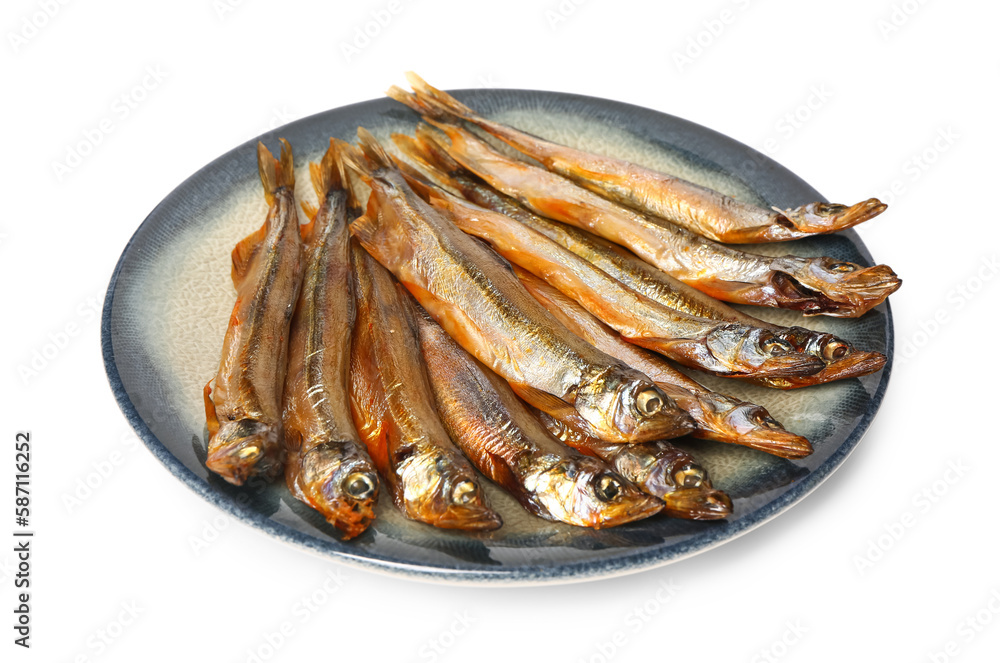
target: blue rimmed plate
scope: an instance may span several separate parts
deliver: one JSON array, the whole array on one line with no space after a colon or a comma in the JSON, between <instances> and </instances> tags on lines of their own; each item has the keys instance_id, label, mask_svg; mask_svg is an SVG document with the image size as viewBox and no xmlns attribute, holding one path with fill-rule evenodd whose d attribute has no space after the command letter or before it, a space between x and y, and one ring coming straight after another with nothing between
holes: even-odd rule
<instances>
[{"instance_id":1,"label":"blue rimmed plate","mask_svg":"<svg viewBox=\"0 0 1000 663\"><path fill-rule=\"evenodd\" d=\"M504 527L494 533L472 534L440 530L405 520L384 497L372 528L347 543L316 514L290 496L282 483L233 487L206 471L202 387L217 371L222 340L234 299L229 273L231 246L261 224L266 210L257 174L254 140L232 150L201 169L169 194L140 226L122 253L108 288L102 319L102 348L109 381L123 413L156 457L182 482L209 501L243 521L293 545L340 561L418 578L467 583L519 583L564 582L634 572L668 563L727 542L781 513L806 496L843 463L871 423L888 384L894 335L888 303L857 320L802 318L793 312L755 309L754 314L782 324L796 324L829 331L865 349L879 350L890 357L885 368L877 374L787 393L701 375L699 379L713 388L763 405L789 429L811 439L816 452L805 460L791 461L735 446L705 441L681 443L707 466L716 484L734 498L735 514L724 522L694 522L659 517L599 532L553 523L529 515L497 488L489 496L504 518ZM616 102L568 94L513 90L466 90L454 95L483 114L561 143L627 158L766 206L792 207L823 198L795 175L756 151L704 127L664 114ZM359 125L384 139L393 131L412 132L417 117L396 102L381 98L325 112L286 125L259 138L274 149L278 135L289 140L295 150L300 198L312 199L305 165L321 156L331 136L352 140ZM823 255L868 265L874 262L853 230L827 236L751 249L760 252Z\"/></svg>"}]
</instances>

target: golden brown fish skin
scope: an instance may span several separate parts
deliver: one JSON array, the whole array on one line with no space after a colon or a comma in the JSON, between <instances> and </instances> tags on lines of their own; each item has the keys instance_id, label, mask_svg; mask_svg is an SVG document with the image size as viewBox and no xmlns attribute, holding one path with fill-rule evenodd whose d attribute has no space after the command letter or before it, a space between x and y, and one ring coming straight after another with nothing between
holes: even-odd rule
<instances>
[{"instance_id":1,"label":"golden brown fish skin","mask_svg":"<svg viewBox=\"0 0 1000 663\"><path fill-rule=\"evenodd\" d=\"M423 186L428 196L433 185L457 194L482 207L514 218L589 262L626 286L668 307L699 317L736 322L769 330L792 346L796 351L818 357L824 361L825 367L814 375L784 378L757 378L749 381L774 388L792 389L870 374L881 369L887 358L879 352L859 350L836 336L795 326L787 327L772 324L741 312L692 288L640 259L626 249L578 228L536 215L511 198L497 191L466 170L431 140L424 137L429 127L420 124L416 138L394 133L393 140L405 156L419 165L419 170L401 164L408 179L427 179L429 183Z\"/></svg>"},{"instance_id":2,"label":"golden brown fish skin","mask_svg":"<svg viewBox=\"0 0 1000 663\"><path fill-rule=\"evenodd\" d=\"M696 316L761 328L788 342L796 352L804 353L821 359L826 366L816 374L801 376L745 378L749 381L775 388L792 389L870 374L881 369L887 358L879 352L860 350L834 335L796 326L788 327L773 324L741 312L692 288L640 259L623 248L580 229L532 214L511 199L495 201L505 206L503 212L534 229L592 264L626 286L665 306Z\"/></svg>"},{"instance_id":3,"label":"golden brown fish skin","mask_svg":"<svg viewBox=\"0 0 1000 663\"><path fill-rule=\"evenodd\" d=\"M752 243L786 241L849 228L881 214L887 206L874 198L849 206L816 202L789 209L767 209L741 201L705 187L623 160L578 150L539 138L481 116L449 95L427 84L412 72L407 75L415 92L415 97L395 87L388 94L423 114L461 119L474 124L555 172L600 195L649 215L661 217L709 239L725 243Z\"/></svg>"},{"instance_id":4,"label":"golden brown fish skin","mask_svg":"<svg viewBox=\"0 0 1000 663\"><path fill-rule=\"evenodd\" d=\"M408 518L442 528L469 530L494 530L502 525L501 517L489 507L476 473L451 441L436 412L429 380L420 352L417 325L408 296L385 269L361 249L357 242L352 242L352 259L357 297L357 312L351 350L351 411L355 426L399 508Z\"/></svg>"},{"instance_id":5,"label":"golden brown fish skin","mask_svg":"<svg viewBox=\"0 0 1000 663\"><path fill-rule=\"evenodd\" d=\"M450 214L452 221L464 231L488 241L503 257L543 279L577 301L594 315L613 327L628 341L658 352L687 366L725 377L792 377L811 374L823 369L823 362L814 357L794 352L789 344L776 338L772 332L740 324L695 317L660 304L625 286L588 262L511 217L481 208L438 189L430 192L430 204Z\"/></svg>"},{"instance_id":6,"label":"golden brown fish skin","mask_svg":"<svg viewBox=\"0 0 1000 663\"><path fill-rule=\"evenodd\" d=\"M479 470L510 493L530 512L541 517L574 525L596 528L611 527L647 517L663 510L663 504L644 495L600 461L570 452L552 438L519 400L504 380L484 367L458 345L422 310L417 315L421 345L439 412L452 439ZM608 445L629 448L636 445Z\"/></svg>"},{"instance_id":7,"label":"golden brown fish skin","mask_svg":"<svg viewBox=\"0 0 1000 663\"><path fill-rule=\"evenodd\" d=\"M791 255L772 257L744 252L706 239L664 220L647 216L603 198L553 173L503 155L463 128L426 118L445 133L434 137L450 156L502 192L513 197L536 213L589 231L632 250L637 255L682 281L715 298L730 302L793 309L808 315L828 315L838 317L858 317L880 303L902 283L886 265L867 267L826 257L807 258Z\"/></svg>"},{"instance_id":8,"label":"golden brown fish skin","mask_svg":"<svg viewBox=\"0 0 1000 663\"><path fill-rule=\"evenodd\" d=\"M672 367L661 357L628 343L571 299L528 272L515 267L516 273L530 293L568 329L596 347L647 374L683 409L690 414L697 426L692 436L745 446L786 458L802 458L812 453L813 449L808 440L787 430L769 414L764 407L711 391ZM572 429L585 432L576 422L566 418L554 417Z\"/></svg>"},{"instance_id":9,"label":"golden brown fish skin","mask_svg":"<svg viewBox=\"0 0 1000 663\"><path fill-rule=\"evenodd\" d=\"M549 433L567 445L583 453L600 458L614 467L622 476L645 492L661 499L666 504L664 513L672 517L694 520L719 520L731 515L733 508L731 500L725 492L714 488L706 470L691 455L666 441L651 442L633 445L611 445L591 437L542 412L537 412L537 416Z\"/></svg>"},{"instance_id":10,"label":"golden brown fish skin","mask_svg":"<svg viewBox=\"0 0 1000 663\"><path fill-rule=\"evenodd\" d=\"M361 534L373 520L379 485L377 472L354 427L349 404L349 377L351 337L355 317L354 290L347 224L346 193L342 187L343 176L338 170L336 146L332 145L319 164L310 164L315 189L321 203L303 233L305 242L303 283L291 328L283 417L287 455L285 470L286 483L293 495L319 512L348 539Z\"/></svg>"},{"instance_id":11,"label":"golden brown fish skin","mask_svg":"<svg viewBox=\"0 0 1000 663\"><path fill-rule=\"evenodd\" d=\"M294 186L293 158L290 146L282 139L281 161L277 161L261 143L257 144L259 170L269 208L263 227L241 241L234 250L232 274L237 297L223 345L222 357L213 392L206 384L204 395L209 433L207 467L230 483L241 485L254 475L271 480L283 470L284 456L281 410L283 385L287 359L289 327L302 279L300 233L293 192Z\"/></svg>"},{"instance_id":12,"label":"golden brown fish skin","mask_svg":"<svg viewBox=\"0 0 1000 663\"><path fill-rule=\"evenodd\" d=\"M570 409L586 420L603 440L626 443L657 439L677 427L680 414L647 377L599 351L564 329L526 292L502 258L466 234L415 194L375 139L362 129L358 131L366 155L356 155L353 166L372 189L367 214L351 224L351 231L374 257L391 270L429 313L467 351L503 377L522 396L544 411Z\"/></svg>"},{"instance_id":13,"label":"golden brown fish skin","mask_svg":"<svg viewBox=\"0 0 1000 663\"><path fill-rule=\"evenodd\" d=\"M821 384L841 379L862 376L881 370L887 359L882 353L857 349L846 341L831 334L796 326L788 327L773 324L741 312L700 292L650 265L624 249L583 231L532 215L542 233L590 262L627 286L664 305L702 317L754 326L770 331L783 340L789 342L796 351L820 358L826 364L821 371L812 375L777 378L750 378L749 381L776 388L789 389Z\"/></svg>"}]
</instances>

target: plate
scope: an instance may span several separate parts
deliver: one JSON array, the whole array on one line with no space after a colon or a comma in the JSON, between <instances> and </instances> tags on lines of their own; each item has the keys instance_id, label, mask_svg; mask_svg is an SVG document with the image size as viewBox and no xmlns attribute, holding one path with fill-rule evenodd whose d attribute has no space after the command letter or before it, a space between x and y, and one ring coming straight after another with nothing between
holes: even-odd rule
<instances>
[{"instance_id":1,"label":"plate","mask_svg":"<svg viewBox=\"0 0 1000 663\"><path fill-rule=\"evenodd\" d=\"M347 543L317 514L290 496L282 482L232 487L204 468L206 434L201 388L217 371L223 336L234 300L228 265L232 245L261 224L266 211L257 173L254 140L226 153L184 181L151 212L125 247L109 284L102 317L102 348L110 386L125 416L149 449L181 482L218 507L268 535L335 560L412 577L464 583L519 583L567 582L634 572L672 562L727 542L779 515L802 499L844 462L873 420L889 380L893 342L891 313L886 302L859 319L805 318L788 311L754 309L754 314L778 322L828 330L863 348L884 352L890 360L880 373L786 393L699 374L699 379L710 387L766 406L788 429L810 438L816 450L809 458L794 462L733 445L697 440L680 443L706 465L716 484L732 496L735 510L727 521L697 522L660 517L600 531L552 523L527 514L515 501L491 485L490 501L504 517L505 526L494 533L474 534L440 530L404 519L383 496L372 528ZM553 92L485 89L454 92L456 97L486 115L561 143L627 158L766 206L792 207L823 197L789 170L740 143L691 122L643 108L595 98ZM412 132L417 116L387 97L335 109L285 125L259 137L274 150L279 136L289 140L295 152L298 196L313 200L306 164L321 157L331 135L350 141L361 124L383 140L393 131ZM758 251L819 255L870 265L872 258L853 230L834 235L753 248Z\"/></svg>"}]
</instances>

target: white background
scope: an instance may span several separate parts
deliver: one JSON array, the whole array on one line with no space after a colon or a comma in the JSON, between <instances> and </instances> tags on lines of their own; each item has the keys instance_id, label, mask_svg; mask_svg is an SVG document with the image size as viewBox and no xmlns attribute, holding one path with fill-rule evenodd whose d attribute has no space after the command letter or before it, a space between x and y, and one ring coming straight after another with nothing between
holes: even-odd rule
<instances>
[{"instance_id":1,"label":"white background","mask_svg":"<svg viewBox=\"0 0 1000 663\"><path fill-rule=\"evenodd\" d=\"M791 0L633 3L617 0L482 3L400 0L387 24L354 54L344 51L376 11L388 16L388 0L345 3L188 0L168 3L7 1L2 12L3 212L0 216L0 261L4 297L2 426L4 487L11 480L14 432L29 429L33 437L33 649L13 647L11 545L1 547L3 660L66 661L244 661L287 621L293 625L270 660L605 660L783 660L988 661L1000 651L1000 567L997 563L996 301L997 215L997 4L892 0L808 3ZM891 204L888 212L858 230L877 260L892 265L905 282L893 299L898 355L881 413L857 451L831 479L794 509L737 541L665 568L605 581L525 589L463 588L423 584L342 567L287 547L233 521L188 491L134 439L107 386L99 348L98 307L119 254L142 219L174 187L211 159L269 128L319 111L379 96L411 68L441 88L506 87L567 91L629 102L685 117L768 152L834 201L853 202L876 194ZM330 571L343 574L344 585L304 623L299 600L315 593ZM89 497L70 507L65 498L114 454L118 462ZM96 129L101 141L67 172L57 165ZM34 375L23 371L53 336L65 346ZM668 602L656 603L661 582L676 587ZM215 536L199 555L190 541ZM634 615L643 606L656 612L645 622ZM0 530L14 529L7 505ZM933 504L914 495L937 490ZM100 631L118 636L101 645ZM431 641L450 645L435 654ZM951 462L969 469L949 474Z\"/></svg>"}]
</instances>

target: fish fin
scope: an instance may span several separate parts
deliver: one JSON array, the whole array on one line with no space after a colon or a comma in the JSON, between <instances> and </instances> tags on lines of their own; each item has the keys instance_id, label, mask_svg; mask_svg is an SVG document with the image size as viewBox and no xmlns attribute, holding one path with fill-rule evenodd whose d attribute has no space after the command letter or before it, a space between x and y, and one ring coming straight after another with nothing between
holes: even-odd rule
<instances>
[{"instance_id":1,"label":"fish fin","mask_svg":"<svg viewBox=\"0 0 1000 663\"><path fill-rule=\"evenodd\" d=\"M463 171L467 169L462 166L453 155L455 149L461 151L463 145L481 145L490 150L494 149L476 135L463 127L448 121L439 121L427 115L422 118L427 123L440 131L434 131L428 126L422 131L418 130L418 134L421 139L427 141L437 155L448 155L440 157L447 163L453 163L458 167L451 170Z\"/></svg>"},{"instance_id":2,"label":"fish fin","mask_svg":"<svg viewBox=\"0 0 1000 663\"><path fill-rule=\"evenodd\" d=\"M447 153L445 149L434 138L437 133L431 126L422 122L417 125L415 132L417 138L423 150L423 157L433 166L449 173L462 172L467 172L463 166Z\"/></svg>"},{"instance_id":3,"label":"fish fin","mask_svg":"<svg viewBox=\"0 0 1000 663\"><path fill-rule=\"evenodd\" d=\"M540 410L547 413L556 418L561 418L577 414L575 408L569 403L558 397L523 383L509 382L510 386L515 393L526 402Z\"/></svg>"},{"instance_id":4,"label":"fish fin","mask_svg":"<svg viewBox=\"0 0 1000 663\"><path fill-rule=\"evenodd\" d=\"M470 121L481 119L474 111L450 95L430 85L415 73L411 71L404 74L416 94L418 103L438 109L442 109L448 113Z\"/></svg>"},{"instance_id":5,"label":"fish fin","mask_svg":"<svg viewBox=\"0 0 1000 663\"><path fill-rule=\"evenodd\" d=\"M232 263L231 272L231 276L234 284L238 284L246 273L249 265L261 244L267 236L267 225L265 222L259 229L248 235L237 244L232 251L231 256Z\"/></svg>"},{"instance_id":6,"label":"fish fin","mask_svg":"<svg viewBox=\"0 0 1000 663\"><path fill-rule=\"evenodd\" d=\"M393 85L386 91L386 95L407 106L412 110L422 115L433 111L419 101L416 95L397 86Z\"/></svg>"},{"instance_id":7,"label":"fish fin","mask_svg":"<svg viewBox=\"0 0 1000 663\"><path fill-rule=\"evenodd\" d=\"M431 168L430 164L424 157L424 152L418 141L412 136L400 133L393 133L389 137L399 150L406 158L420 166L422 170L427 171ZM393 158L397 165L402 161L394 156Z\"/></svg>"},{"instance_id":8,"label":"fish fin","mask_svg":"<svg viewBox=\"0 0 1000 663\"><path fill-rule=\"evenodd\" d=\"M214 402L211 397L211 386L212 378L206 384L203 391L203 395L206 414L206 424L210 439L214 438L219 428L219 422Z\"/></svg>"},{"instance_id":9,"label":"fish fin","mask_svg":"<svg viewBox=\"0 0 1000 663\"><path fill-rule=\"evenodd\" d=\"M426 201L431 197L438 188L436 184L432 182L422 173L406 162L393 156L392 159L406 181L416 194Z\"/></svg>"},{"instance_id":10,"label":"fish fin","mask_svg":"<svg viewBox=\"0 0 1000 663\"><path fill-rule=\"evenodd\" d=\"M357 134L360 148L366 158L370 161L378 168L395 169L395 165L392 159L385 149L373 135L368 130L363 127L358 127Z\"/></svg>"},{"instance_id":11,"label":"fish fin","mask_svg":"<svg viewBox=\"0 0 1000 663\"><path fill-rule=\"evenodd\" d=\"M391 137L394 143L403 154L419 167L420 175L426 179L430 179L436 185L458 195L461 190L451 173L462 170L460 165L445 154L444 156L450 163L438 157L438 153L442 152L437 145L408 135L395 133ZM405 167L400 167L405 176L408 172ZM401 160L393 158L399 164ZM418 126L428 126L422 124Z\"/></svg>"},{"instance_id":12,"label":"fish fin","mask_svg":"<svg viewBox=\"0 0 1000 663\"><path fill-rule=\"evenodd\" d=\"M318 208L311 203L306 201L301 201L300 204L309 221L305 224L300 225L300 236L303 242L308 243L312 237L316 223L316 218L318 214Z\"/></svg>"},{"instance_id":13,"label":"fish fin","mask_svg":"<svg viewBox=\"0 0 1000 663\"><path fill-rule=\"evenodd\" d=\"M294 191L294 171L292 150L286 139L280 138L281 145L280 160L275 158L262 142L258 142L258 163L259 173L264 190L266 201L269 206L274 203L274 194L278 189L286 187Z\"/></svg>"},{"instance_id":14,"label":"fish fin","mask_svg":"<svg viewBox=\"0 0 1000 663\"><path fill-rule=\"evenodd\" d=\"M349 229L352 235L357 238L362 245L369 244L373 241L375 235L379 229L379 224L366 213L360 216L350 223Z\"/></svg>"},{"instance_id":15,"label":"fish fin","mask_svg":"<svg viewBox=\"0 0 1000 663\"><path fill-rule=\"evenodd\" d=\"M343 146L340 152L340 159L345 169L356 174L366 183L370 183L373 179L372 174L373 169L363 153L357 148L341 141Z\"/></svg>"},{"instance_id":16,"label":"fish fin","mask_svg":"<svg viewBox=\"0 0 1000 663\"><path fill-rule=\"evenodd\" d=\"M310 172L312 181L317 197L322 201L332 189L341 189L343 185L343 167L338 156L339 144L331 137L327 150L319 163L314 162L310 163Z\"/></svg>"},{"instance_id":17,"label":"fish fin","mask_svg":"<svg viewBox=\"0 0 1000 663\"><path fill-rule=\"evenodd\" d=\"M310 222L314 221L318 213L318 207L307 201L301 201L300 204L304 213L310 220Z\"/></svg>"},{"instance_id":18,"label":"fish fin","mask_svg":"<svg viewBox=\"0 0 1000 663\"><path fill-rule=\"evenodd\" d=\"M349 210L360 210L362 206L357 196L355 188L356 180L350 176L358 172L354 169L348 167L347 159L353 159L356 163L363 162L363 158L360 154L357 149L344 141L339 139L332 138L331 140L337 147L336 156L337 166L344 189L347 195L347 206Z\"/></svg>"}]
</instances>

